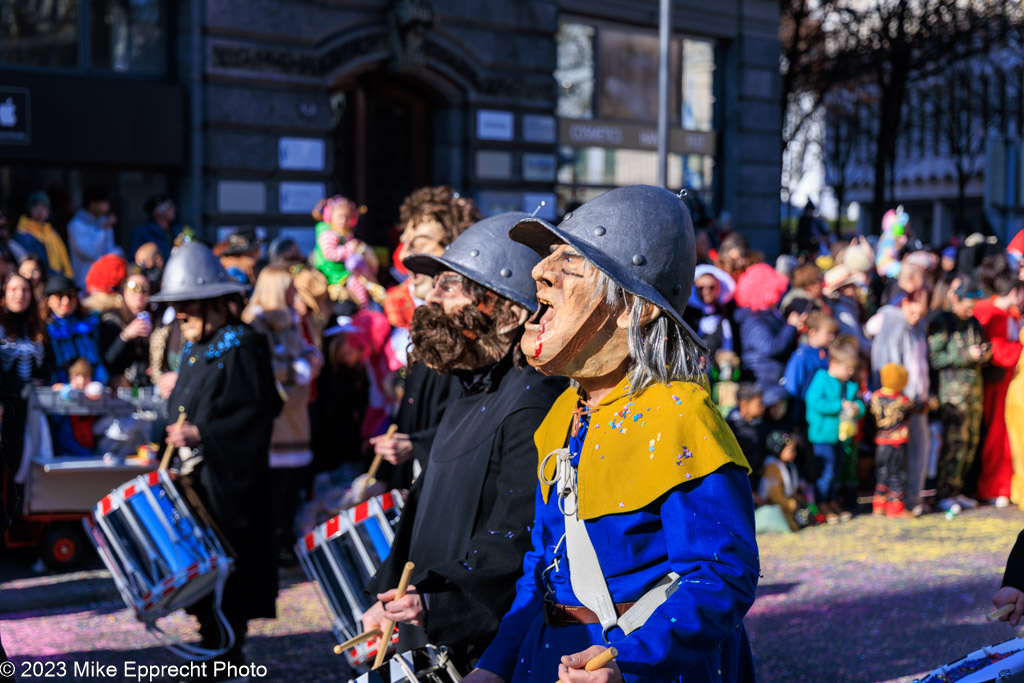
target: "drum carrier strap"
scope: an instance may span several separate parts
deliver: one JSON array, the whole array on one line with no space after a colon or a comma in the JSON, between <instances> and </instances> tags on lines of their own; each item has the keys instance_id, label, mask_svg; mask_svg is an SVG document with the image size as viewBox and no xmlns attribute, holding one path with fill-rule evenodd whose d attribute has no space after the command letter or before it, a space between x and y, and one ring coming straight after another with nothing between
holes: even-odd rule
<instances>
[{"instance_id":1,"label":"drum carrier strap","mask_svg":"<svg viewBox=\"0 0 1024 683\"><path fill-rule=\"evenodd\" d=\"M539 469L539 479L543 484L554 486L558 496L558 504L565 521L565 533L563 537L566 548L571 586L576 597L600 619L603 641L609 642L608 633L617 626L627 635L644 625L658 607L666 601L678 588L680 576L675 572L670 572L653 587L637 600L633 607L619 617L611 596L597 554L583 520L579 518L577 501L578 495L576 468L572 464L572 454L568 448L560 448L549 453L541 462ZM554 478L549 481L544 474L545 466L552 457L556 458Z\"/></svg>"}]
</instances>

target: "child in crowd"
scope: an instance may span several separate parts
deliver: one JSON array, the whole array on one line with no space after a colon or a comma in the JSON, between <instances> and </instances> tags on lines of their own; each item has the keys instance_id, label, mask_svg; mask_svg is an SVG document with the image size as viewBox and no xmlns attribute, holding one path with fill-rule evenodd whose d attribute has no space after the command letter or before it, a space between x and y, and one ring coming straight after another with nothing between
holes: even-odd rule
<instances>
[{"instance_id":1,"label":"child in crowd","mask_svg":"<svg viewBox=\"0 0 1024 683\"><path fill-rule=\"evenodd\" d=\"M766 409L760 387L753 383L741 383L738 390L738 404L727 417L727 421L752 469L752 477L755 483L765 457L764 448L764 417Z\"/></svg>"},{"instance_id":2,"label":"child in crowd","mask_svg":"<svg viewBox=\"0 0 1024 683\"><path fill-rule=\"evenodd\" d=\"M877 425L876 440L875 471L876 482L872 505L872 514L894 518L912 516L905 508L903 497L906 480L906 454L909 437L909 419L917 405L902 393L907 384L908 372L903 366L891 362L882 367L879 373L881 378L881 388L871 396L870 409Z\"/></svg>"},{"instance_id":3,"label":"child in crowd","mask_svg":"<svg viewBox=\"0 0 1024 683\"><path fill-rule=\"evenodd\" d=\"M97 446L94 431L96 420L96 415L51 415L50 421L55 453L61 455L78 455L83 456L93 454ZM81 397L98 398L95 387L89 387L93 379L93 367L85 358L79 358L68 368L68 382L53 385L53 390L59 393L61 398L68 401L77 400ZM102 393L101 386L98 393Z\"/></svg>"},{"instance_id":4,"label":"child in crowd","mask_svg":"<svg viewBox=\"0 0 1024 683\"><path fill-rule=\"evenodd\" d=\"M874 374L871 387L880 387L879 370L890 362L902 366L907 370L906 396L923 407L911 415L909 440L907 446L907 480L904 500L906 507L918 516L926 511L922 497L930 448L930 434L926 409L930 396L930 373L926 332L923 320L927 312L930 294L926 288L920 288L904 296L899 303L884 306L865 324L865 329L872 337L871 362Z\"/></svg>"},{"instance_id":5,"label":"child in crowd","mask_svg":"<svg viewBox=\"0 0 1024 683\"><path fill-rule=\"evenodd\" d=\"M798 409L802 406L806 392L817 370L828 369L828 347L833 341L838 330L838 322L823 311L811 311L807 318L806 343L799 346L786 364L783 386L789 395L795 399L795 405Z\"/></svg>"},{"instance_id":6,"label":"child in crowd","mask_svg":"<svg viewBox=\"0 0 1024 683\"><path fill-rule=\"evenodd\" d=\"M808 439L812 446L818 469L818 479L815 485L818 506L826 516L828 522L833 523L850 518L851 514L841 511L836 501L838 476L844 457L844 452L841 440L841 423L858 420L864 414L864 404L858 397L858 384L853 380L858 364L858 353L855 345L844 339L840 344L834 342L829 350L828 369L816 372L806 393L806 416L808 424Z\"/></svg>"},{"instance_id":7,"label":"child in crowd","mask_svg":"<svg viewBox=\"0 0 1024 683\"><path fill-rule=\"evenodd\" d=\"M755 523L757 532L774 531L798 531L807 524L805 520L803 525L797 515L804 502L800 493L801 481L796 461L798 449L797 437L793 434L783 431L775 430L769 434L765 444L768 455L764 462L764 467L758 491L760 499L765 503L755 511Z\"/></svg>"}]
</instances>

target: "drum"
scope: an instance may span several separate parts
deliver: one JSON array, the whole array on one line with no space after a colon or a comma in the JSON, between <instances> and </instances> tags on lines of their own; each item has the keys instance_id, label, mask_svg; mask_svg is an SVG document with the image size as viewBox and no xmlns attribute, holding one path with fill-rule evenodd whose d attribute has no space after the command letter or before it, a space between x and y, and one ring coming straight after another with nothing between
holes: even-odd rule
<instances>
[{"instance_id":1,"label":"drum","mask_svg":"<svg viewBox=\"0 0 1024 683\"><path fill-rule=\"evenodd\" d=\"M124 600L142 622L151 624L157 619L178 609L189 606L224 584L233 566L233 561L212 529L198 520L192 508L187 505L165 470L157 470L125 483L97 503L91 516L84 519L88 534L113 578Z\"/></svg>"},{"instance_id":2,"label":"drum","mask_svg":"<svg viewBox=\"0 0 1024 683\"><path fill-rule=\"evenodd\" d=\"M941 667L921 679L917 679L914 683L986 683L994 681L1002 683L1024 682L1024 640L1016 637L996 645L985 647L969 654L964 658Z\"/></svg>"},{"instance_id":3,"label":"drum","mask_svg":"<svg viewBox=\"0 0 1024 683\"><path fill-rule=\"evenodd\" d=\"M356 683L457 683L462 677L451 662L446 649L428 645L424 647L394 656L378 669L366 672L356 679Z\"/></svg>"},{"instance_id":4,"label":"drum","mask_svg":"<svg viewBox=\"0 0 1024 683\"><path fill-rule=\"evenodd\" d=\"M332 623L332 631L340 644L362 633L361 616L375 601L363 589L390 551L404 500L404 491L392 490L343 511L308 533L295 544L295 552L307 576L319 589L318 593ZM378 637L348 648L344 653L349 665L357 671L365 671L373 664L379 645ZM389 646L397 645L397 630Z\"/></svg>"}]
</instances>

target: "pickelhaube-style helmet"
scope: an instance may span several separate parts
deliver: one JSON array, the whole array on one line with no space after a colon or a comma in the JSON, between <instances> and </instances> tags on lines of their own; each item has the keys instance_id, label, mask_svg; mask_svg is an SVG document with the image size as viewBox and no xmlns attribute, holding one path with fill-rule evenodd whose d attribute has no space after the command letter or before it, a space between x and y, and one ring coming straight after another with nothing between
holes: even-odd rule
<instances>
[{"instance_id":1,"label":"pickelhaube-style helmet","mask_svg":"<svg viewBox=\"0 0 1024 683\"><path fill-rule=\"evenodd\" d=\"M693 284L695 264L695 237L690 213L681 197L663 188L643 185L636 185L613 189L585 203L575 211L566 214L558 227L537 217L529 216L518 222L509 233L512 240L526 245L546 257L552 244L563 242L575 249L624 289L656 305L678 324L688 330L682 315Z\"/></svg>"},{"instance_id":2,"label":"pickelhaube-style helmet","mask_svg":"<svg viewBox=\"0 0 1024 683\"><path fill-rule=\"evenodd\" d=\"M533 312L537 310L536 286L531 274L533 268L540 260L538 254L531 249L509 239L509 229L518 222L530 216L524 212L508 212L482 220L468 228L446 247L445 253L441 256L415 254L403 259L403 264L412 271L432 276L439 271L447 269L456 272L496 293L521 305Z\"/></svg>"},{"instance_id":3,"label":"pickelhaube-style helmet","mask_svg":"<svg viewBox=\"0 0 1024 683\"><path fill-rule=\"evenodd\" d=\"M189 241L176 248L168 260L163 273L160 292L149 299L155 302L174 302L210 299L230 294L244 292L244 287L230 278L218 259L209 248L199 242Z\"/></svg>"}]
</instances>

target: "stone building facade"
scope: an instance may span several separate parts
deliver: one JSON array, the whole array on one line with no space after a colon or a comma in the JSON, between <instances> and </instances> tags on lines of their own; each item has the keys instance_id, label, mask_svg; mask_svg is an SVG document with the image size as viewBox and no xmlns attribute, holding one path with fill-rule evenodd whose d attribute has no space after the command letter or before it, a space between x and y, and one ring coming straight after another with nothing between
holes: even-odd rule
<instances>
[{"instance_id":1,"label":"stone building facade","mask_svg":"<svg viewBox=\"0 0 1024 683\"><path fill-rule=\"evenodd\" d=\"M77 10L77 39L71 49L67 31L53 37L68 53L60 64L26 49L0 47L0 102L5 88L30 98L31 139L9 145L0 134L0 198L14 214L25 194L45 186L72 210L83 186L96 179L113 186L123 235L144 218L140 209L147 193L168 192L179 198L182 220L210 240L238 226L261 226L269 236L291 234L308 244L311 234L310 208L320 196L341 192L368 207L361 226L370 242L386 244L402 198L417 186L447 183L476 198L486 214L516 208L555 218L567 207L618 184L655 181L656 124L651 118L651 46L657 32L657 0L150 0L127 5L119 0L55 0ZM754 245L772 254L778 247L780 118L776 3L769 0L676 0L673 4L673 126L669 178L674 190L685 183L715 213L726 209ZM55 116L67 99L52 96L55 83L82 105ZM131 59L141 44L159 56L134 69ZM113 108L89 107L97 88L106 94ZM589 93L589 107L566 113L569 104L579 105L580 92ZM138 20L131 13L141 5L154 11Z\"/></svg>"}]
</instances>

